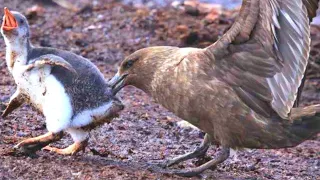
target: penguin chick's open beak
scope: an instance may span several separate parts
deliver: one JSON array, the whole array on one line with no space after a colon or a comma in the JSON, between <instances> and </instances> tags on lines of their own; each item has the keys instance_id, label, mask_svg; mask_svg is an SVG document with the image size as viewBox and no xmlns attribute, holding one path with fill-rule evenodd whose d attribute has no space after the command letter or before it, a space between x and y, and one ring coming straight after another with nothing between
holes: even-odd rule
<instances>
[{"instance_id":1,"label":"penguin chick's open beak","mask_svg":"<svg viewBox=\"0 0 320 180\"><path fill-rule=\"evenodd\" d=\"M3 30L8 31L9 31L18 27L18 24L14 16L9 10L6 6L4 9L4 20L2 24L2 26Z\"/></svg>"},{"instance_id":2,"label":"penguin chick's open beak","mask_svg":"<svg viewBox=\"0 0 320 180\"><path fill-rule=\"evenodd\" d=\"M109 80L108 84L112 89L112 93L113 95L117 94L117 92L121 90L125 85L125 78L126 78L128 74L125 74L120 76L118 72L111 80Z\"/></svg>"}]
</instances>

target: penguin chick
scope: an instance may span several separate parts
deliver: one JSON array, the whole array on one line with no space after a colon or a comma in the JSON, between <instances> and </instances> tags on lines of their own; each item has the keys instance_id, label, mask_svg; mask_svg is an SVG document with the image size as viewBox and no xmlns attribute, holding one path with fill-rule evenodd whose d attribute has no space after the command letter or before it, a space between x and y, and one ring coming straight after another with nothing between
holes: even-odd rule
<instances>
[{"instance_id":1,"label":"penguin chick","mask_svg":"<svg viewBox=\"0 0 320 180\"><path fill-rule=\"evenodd\" d=\"M28 21L22 14L4 8L4 12L3 23L1 27L1 32L4 38L6 46L6 61L8 68L14 79L17 86L17 90L11 98L9 104L2 115L4 117L26 102L30 103L41 112L42 112L46 120L46 126L49 133L33 138L27 139L17 144L14 148L19 148L36 151L42 148L59 154L70 155L75 154L86 147L90 130L98 126L111 121L124 107L120 100L112 94L102 74L95 65L86 59L73 53L52 48L36 48L32 46L29 40L30 35ZM64 149L60 149L48 146L49 144L62 138L64 131L68 132L74 140L74 144Z\"/></svg>"}]
</instances>

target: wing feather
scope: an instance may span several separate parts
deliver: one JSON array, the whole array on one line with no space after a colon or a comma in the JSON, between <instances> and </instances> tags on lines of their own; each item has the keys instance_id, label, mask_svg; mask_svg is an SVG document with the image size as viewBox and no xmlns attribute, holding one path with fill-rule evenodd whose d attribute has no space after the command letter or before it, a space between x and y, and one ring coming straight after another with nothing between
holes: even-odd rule
<instances>
[{"instance_id":1,"label":"wing feather","mask_svg":"<svg viewBox=\"0 0 320 180\"><path fill-rule=\"evenodd\" d=\"M315 16L318 5L318 0L248 0L244 0L238 17L233 25L227 33L217 42L206 49L207 54L214 58L213 64L220 77L234 87L239 96L247 105L260 114L272 116L272 113L276 113L283 118L287 118L296 99L299 87L303 79L309 56L310 46L310 29L309 20Z\"/></svg>"}]
</instances>

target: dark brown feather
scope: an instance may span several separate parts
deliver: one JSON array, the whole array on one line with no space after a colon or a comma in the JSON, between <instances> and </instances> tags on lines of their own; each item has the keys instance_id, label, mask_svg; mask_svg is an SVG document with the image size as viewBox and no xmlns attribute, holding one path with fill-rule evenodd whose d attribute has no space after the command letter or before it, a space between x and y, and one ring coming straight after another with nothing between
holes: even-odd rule
<instances>
[{"instance_id":1,"label":"dark brown feather","mask_svg":"<svg viewBox=\"0 0 320 180\"><path fill-rule=\"evenodd\" d=\"M248 102L248 106L257 112L261 112L262 107L270 109L266 112L272 112L276 111L282 118L286 118L294 104L307 64L309 53L310 36L309 33L310 30L308 16L313 17L315 9L312 5L317 1L308 1L272 0L268 1L260 0L244 0L240 13L236 21L230 30L217 42L207 48L208 55L215 59L214 64L217 68L221 78L226 81L235 88L242 87L240 88L251 96L259 99L254 106ZM247 98L243 98L245 104ZM254 83L259 81L259 84Z\"/></svg>"},{"instance_id":2,"label":"dark brown feather","mask_svg":"<svg viewBox=\"0 0 320 180\"><path fill-rule=\"evenodd\" d=\"M303 0L303 4L306 6L308 13L308 15L311 22L312 20L312 18L316 16L316 12L318 8L319 2L319 0Z\"/></svg>"}]
</instances>

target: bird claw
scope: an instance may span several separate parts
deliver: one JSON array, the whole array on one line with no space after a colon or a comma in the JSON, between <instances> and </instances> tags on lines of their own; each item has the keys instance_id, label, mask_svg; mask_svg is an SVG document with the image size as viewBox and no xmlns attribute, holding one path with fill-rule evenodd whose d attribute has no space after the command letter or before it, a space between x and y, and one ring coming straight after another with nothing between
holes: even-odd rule
<instances>
[{"instance_id":1,"label":"bird claw","mask_svg":"<svg viewBox=\"0 0 320 180\"><path fill-rule=\"evenodd\" d=\"M13 148L15 150L19 149L21 146L19 142L18 144L14 145Z\"/></svg>"},{"instance_id":2,"label":"bird claw","mask_svg":"<svg viewBox=\"0 0 320 180\"><path fill-rule=\"evenodd\" d=\"M54 148L50 146L46 146L41 149L43 150L52 152L52 148Z\"/></svg>"},{"instance_id":3,"label":"bird claw","mask_svg":"<svg viewBox=\"0 0 320 180\"><path fill-rule=\"evenodd\" d=\"M87 140L79 143L75 143L66 148L62 149L61 149L54 147L46 146L41 149L44 150L45 150L59 154L69 156L69 155L71 156L76 155L79 151L83 151L83 153L87 144Z\"/></svg>"},{"instance_id":4,"label":"bird claw","mask_svg":"<svg viewBox=\"0 0 320 180\"><path fill-rule=\"evenodd\" d=\"M180 176L187 177L191 177L195 176L199 174L198 172L194 172L191 170L173 170L168 173L173 174Z\"/></svg>"},{"instance_id":5,"label":"bird claw","mask_svg":"<svg viewBox=\"0 0 320 180\"><path fill-rule=\"evenodd\" d=\"M55 152L59 149L54 147L48 146L46 146L42 148L42 150L51 152Z\"/></svg>"},{"instance_id":6,"label":"bird claw","mask_svg":"<svg viewBox=\"0 0 320 180\"><path fill-rule=\"evenodd\" d=\"M164 167L166 167L167 168L176 164L176 161L172 160L167 160L162 163Z\"/></svg>"},{"instance_id":7,"label":"bird claw","mask_svg":"<svg viewBox=\"0 0 320 180\"><path fill-rule=\"evenodd\" d=\"M149 165L157 166L164 169L169 167L170 165L170 160L164 160L166 161L154 162L148 162L148 166Z\"/></svg>"},{"instance_id":8,"label":"bird claw","mask_svg":"<svg viewBox=\"0 0 320 180\"><path fill-rule=\"evenodd\" d=\"M22 142L19 143L14 146L13 147L12 149L15 154L24 155L28 155L35 154L35 152L41 149L41 145L39 144L25 144L23 140Z\"/></svg>"},{"instance_id":9,"label":"bird claw","mask_svg":"<svg viewBox=\"0 0 320 180\"><path fill-rule=\"evenodd\" d=\"M13 149L17 150L21 148L27 149L32 148L32 146L36 145L34 144L26 144L24 140L20 142L14 146L13 145Z\"/></svg>"}]
</instances>

